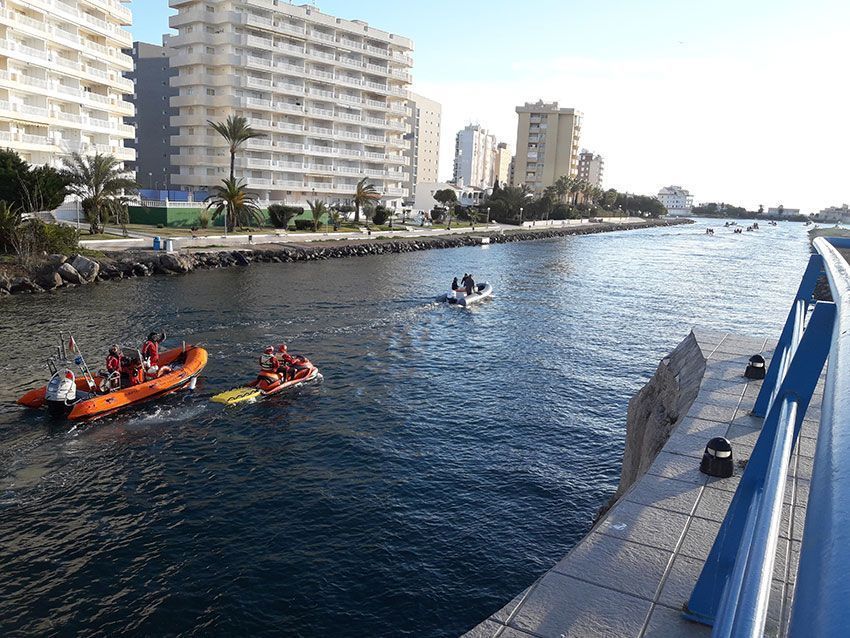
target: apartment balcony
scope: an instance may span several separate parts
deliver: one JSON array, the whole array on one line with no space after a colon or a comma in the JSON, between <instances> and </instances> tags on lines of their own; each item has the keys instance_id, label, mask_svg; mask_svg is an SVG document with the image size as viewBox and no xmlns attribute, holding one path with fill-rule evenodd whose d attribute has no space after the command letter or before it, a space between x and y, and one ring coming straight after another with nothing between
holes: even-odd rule
<instances>
[{"instance_id":1,"label":"apartment balcony","mask_svg":"<svg viewBox=\"0 0 850 638\"><path fill-rule=\"evenodd\" d=\"M116 0L82 0L84 3L104 11L111 14L125 25L130 25L132 22L132 15L131 11Z\"/></svg>"},{"instance_id":2,"label":"apartment balcony","mask_svg":"<svg viewBox=\"0 0 850 638\"><path fill-rule=\"evenodd\" d=\"M97 118L87 115L81 115L53 110L38 106L20 103L11 103L7 101L0 101L0 114L19 120L64 128L79 129L92 132L105 134L123 138L131 138L135 136L135 129L130 126L113 121Z\"/></svg>"},{"instance_id":3,"label":"apartment balcony","mask_svg":"<svg viewBox=\"0 0 850 638\"><path fill-rule=\"evenodd\" d=\"M48 41L54 41L62 43L69 47L86 54L95 56L99 60L108 61L126 71L132 70L133 66L132 59L121 52L120 48L101 45L74 32L71 32L50 23L36 20L10 9L0 9L0 24L5 24L22 33L26 33Z\"/></svg>"},{"instance_id":4,"label":"apartment balcony","mask_svg":"<svg viewBox=\"0 0 850 638\"><path fill-rule=\"evenodd\" d=\"M71 6L60 0L27 0L27 4L48 14L67 19L71 24L78 24L97 32L114 41L121 48L132 48L132 34L122 28L120 24L106 21ZM126 8L122 7L126 15L130 13ZM130 24L129 21L123 24Z\"/></svg>"},{"instance_id":5,"label":"apartment balcony","mask_svg":"<svg viewBox=\"0 0 850 638\"><path fill-rule=\"evenodd\" d=\"M106 84L119 89L124 93L133 93L133 83L120 75L117 71L108 71L92 67L82 62L61 57L52 51L37 49L9 39L0 39L0 54L16 59L53 71L61 71L78 78L102 84Z\"/></svg>"}]
</instances>

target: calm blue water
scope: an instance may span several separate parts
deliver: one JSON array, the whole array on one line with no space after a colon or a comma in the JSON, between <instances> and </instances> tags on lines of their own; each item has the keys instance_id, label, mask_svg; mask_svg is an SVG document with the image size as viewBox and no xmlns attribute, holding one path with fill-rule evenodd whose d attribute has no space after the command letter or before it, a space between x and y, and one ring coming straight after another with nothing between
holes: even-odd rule
<instances>
[{"instance_id":1,"label":"calm blue water","mask_svg":"<svg viewBox=\"0 0 850 638\"><path fill-rule=\"evenodd\" d=\"M126 635L455 636L499 608L555 562L587 531L596 510L617 487L628 400L693 325L776 337L809 252L804 227L790 223L737 236L724 229L706 238L704 221L693 226L306 264L272 265L114 283L58 294L7 299L0 305L3 387L0 393L0 635ZM112 342L138 340L152 328L208 347L212 358L197 391L137 411L78 428L48 425L43 415L23 412L12 399L44 378L43 360L57 328L72 329L92 360ZM282 338L321 366L324 384L262 403L224 411L207 398L250 377L259 349ZM496 297L471 310L438 306L428 301L456 276L468 271L495 284Z\"/></svg>"}]
</instances>

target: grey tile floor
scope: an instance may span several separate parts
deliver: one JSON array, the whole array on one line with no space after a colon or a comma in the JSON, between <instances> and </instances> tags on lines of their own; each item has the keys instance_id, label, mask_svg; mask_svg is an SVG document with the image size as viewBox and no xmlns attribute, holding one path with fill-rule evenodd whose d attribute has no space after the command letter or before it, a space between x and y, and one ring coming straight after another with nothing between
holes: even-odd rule
<instances>
[{"instance_id":1,"label":"grey tile floor","mask_svg":"<svg viewBox=\"0 0 850 638\"><path fill-rule=\"evenodd\" d=\"M729 479L708 478L697 469L708 439L725 435L732 443L734 456L739 462L749 458L761 428L761 420L749 415L762 382L749 381L742 375L750 356L760 352L769 358L774 344L758 339L694 329L694 333L708 363L698 397L648 471L571 552L517 598L468 633L463 638L595 638L685 638L710 636L710 628L684 620L680 614L700 573L740 479L741 468ZM799 556L822 390L820 385L792 457L765 636L782 637L787 626Z\"/></svg>"}]
</instances>

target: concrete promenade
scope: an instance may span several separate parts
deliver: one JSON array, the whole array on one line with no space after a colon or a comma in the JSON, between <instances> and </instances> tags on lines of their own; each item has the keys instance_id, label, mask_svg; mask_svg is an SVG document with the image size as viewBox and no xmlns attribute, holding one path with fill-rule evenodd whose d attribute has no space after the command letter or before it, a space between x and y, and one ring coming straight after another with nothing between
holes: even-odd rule
<instances>
[{"instance_id":1,"label":"concrete promenade","mask_svg":"<svg viewBox=\"0 0 850 638\"><path fill-rule=\"evenodd\" d=\"M347 242L352 241L361 242L386 238L398 239L429 238L477 233L487 233L524 230L546 230L593 225L586 219L573 220L552 220L548 222L527 222L520 226L498 224L494 223L477 225L474 229L469 227L455 228L447 230L443 227L428 227L406 226L401 230L367 232L365 228L358 232L314 233L304 232L262 231L252 235L243 234L217 235L180 236L172 237L160 235L154 227L149 232L143 233L137 231L128 233L128 237L123 237L119 228L109 227L108 232L116 234L116 239L87 240L83 238L79 243L83 248L108 252L128 250L149 249L155 236L161 236L163 240L172 239L175 250L210 247L248 248L253 245L266 244L299 244L334 241ZM644 223L642 218L618 218L603 218L603 223L636 224Z\"/></svg>"},{"instance_id":2,"label":"concrete promenade","mask_svg":"<svg viewBox=\"0 0 850 638\"><path fill-rule=\"evenodd\" d=\"M761 352L769 359L775 344L758 339L693 330L707 363L699 394L686 416L682 417L651 467L566 557L502 609L465 634L465 638L690 638L711 636L710 628L683 620L680 614L702 569L743 471L739 461L749 459L763 420L749 415L761 384L742 377L749 356ZM765 636L785 636L796 576L823 391L823 378L808 412L791 461ZM708 439L723 435L732 442L737 474L729 479L711 478L699 473L699 464Z\"/></svg>"}]
</instances>

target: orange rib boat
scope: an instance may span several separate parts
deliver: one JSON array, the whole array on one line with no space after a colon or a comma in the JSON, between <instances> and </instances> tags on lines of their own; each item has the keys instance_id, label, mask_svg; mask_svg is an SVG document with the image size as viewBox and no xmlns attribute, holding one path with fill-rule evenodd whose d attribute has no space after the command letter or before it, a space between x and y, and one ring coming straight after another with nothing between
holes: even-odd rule
<instances>
[{"instance_id":1,"label":"orange rib boat","mask_svg":"<svg viewBox=\"0 0 850 638\"><path fill-rule=\"evenodd\" d=\"M196 346L184 346L162 352L159 357L159 367L168 367L172 369L158 378L104 393L93 391L86 376L76 376L74 382L80 397L77 401L66 406L69 411L66 417L71 420L83 420L106 415L177 391L189 385L192 381L206 366L208 358L208 351ZM47 385L27 393L16 401L21 405L32 408L40 408L47 404ZM105 379L96 374L93 378L95 388L100 388Z\"/></svg>"}]
</instances>

